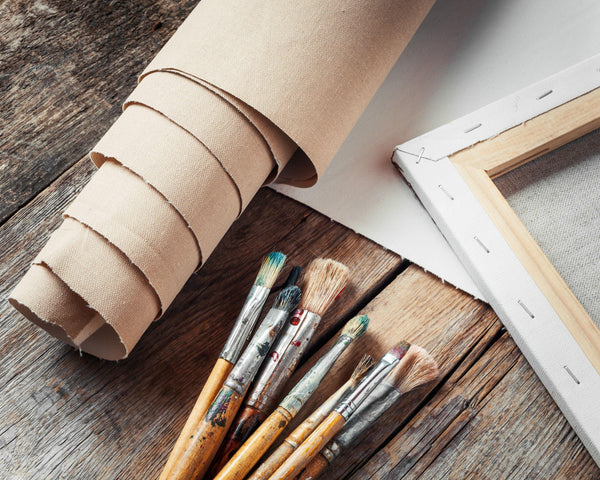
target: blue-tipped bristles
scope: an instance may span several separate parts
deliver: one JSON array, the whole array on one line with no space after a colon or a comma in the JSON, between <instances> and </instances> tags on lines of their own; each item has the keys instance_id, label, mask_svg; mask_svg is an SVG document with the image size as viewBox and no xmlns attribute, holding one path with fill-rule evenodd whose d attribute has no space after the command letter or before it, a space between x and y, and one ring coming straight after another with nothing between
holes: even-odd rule
<instances>
[{"instance_id":1,"label":"blue-tipped bristles","mask_svg":"<svg viewBox=\"0 0 600 480\"><path fill-rule=\"evenodd\" d=\"M255 281L254 285L261 286L271 289L285 262L286 256L279 252L272 252L264 259Z\"/></svg>"},{"instance_id":2,"label":"blue-tipped bristles","mask_svg":"<svg viewBox=\"0 0 600 480\"><path fill-rule=\"evenodd\" d=\"M283 289L276 297L272 308L288 312L290 312L295 309L299 302L300 302L301 294L300 288L294 285L292 285Z\"/></svg>"},{"instance_id":3,"label":"blue-tipped bristles","mask_svg":"<svg viewBox=\"0 0 600 480\"><path fill-rule=\"evenodd\" d=\"M366 331L369 324L369 317L366 315L361 315L354 317L349 321L347 323L341 333L350 337L354 339L359 338Z\"/></svg>"}]
</instances>

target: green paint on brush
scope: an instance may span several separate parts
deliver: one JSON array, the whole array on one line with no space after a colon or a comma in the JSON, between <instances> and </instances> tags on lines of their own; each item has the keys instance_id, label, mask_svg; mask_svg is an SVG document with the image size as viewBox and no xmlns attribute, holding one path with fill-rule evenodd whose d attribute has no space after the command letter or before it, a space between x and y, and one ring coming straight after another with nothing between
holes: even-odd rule
<instances>
[{"instance_id":1,"label":"green paint on brush","mask_svg":"<svg viewBox=\"0 0 600 480\"><path fill-rule=\"evenodd\" d=\"M278 276L286 260L286 256L280 252L272 252L264 259L255 281L253 285L259 286L263 286L270 289Z\"/></svg>"},{"instance_id":2,"label":"green paint on brush","mask_svg":"<svg viewBox=\"0 0 600 480\"><path fill-rule=\"evenodd\" d=\"M213 427L218 426L224 428L226 425L226 413L234 391L228 388L221 390L209 408L204 419Z\"/></svg>"}]
</instances>

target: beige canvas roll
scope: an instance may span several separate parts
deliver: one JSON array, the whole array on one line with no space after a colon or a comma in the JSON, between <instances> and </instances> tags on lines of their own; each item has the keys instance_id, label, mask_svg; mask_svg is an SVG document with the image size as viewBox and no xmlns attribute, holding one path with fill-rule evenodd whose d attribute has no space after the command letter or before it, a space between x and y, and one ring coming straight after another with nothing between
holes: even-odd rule
<instances>
[{"instance_id":1,"label":"beige canvas roll","mask_svg":"<svg viewBox=\"0 0 600 480\"><path fill-rule=\"evenodd\" d=\"M89 307L98 312L104 321L116 331L127 352L131 350L152 321L158 316L160 309L159 299L143 274L124 254L97 233L73 219L65 218L63 224L53 233L45 247L40 251L33 263L45 266L66 284L74 292L83 299Z\"/></svg>"},{"instance_id":2,"label":"beige canvas roll","mask_svg":"<svg viewBox=\"0 0 600 480\"><path fill-rule=\"evenodd\" d=\"M145 77L127 99L124 106L125 110L131 105L140 104L161 113L201 142L213 155L234 182L240 196L240 212L245 208L256 192L256 185L262 185L275 166L275 161L272 151L262 135L235 107L203 86L182 76L166 72L156 72Z\"/></svg>"},{"instance_id":3,"label":"beige canvas roll","mask_svg":"<svg viewBox=\"0 0 600 480\"><path fill-rule=\"evenodd\" d=\"M128 107L91 152L91 159L99 166L107 159L114 159L141 177L160 192L184 218L194 233L202 254L202 263L208 257L239 213L239 197L235 184L211 152L191 135L163 115L149 108L135 104ZM253 188L259 189L260 183Z\"/></svg>"},{"instance_id":4,"label":"beige canvas roll","mask_svg":"<svg viewBox=\"0 0 600 480\"><path fill-rule=\"evenodd\" d=\"M262 184L279 174L278 181L300 186L312 185L325 168L433 4L433 0L308 0L298 3L275 0L203 0L141 75L139 85L126 102L124 112L89 154L100 170L66 213L64 224L55 232L11 297L11 301L24 315L60 339L104 359L125 358L151 322L165 311L192 271L206 260L228 229Z\"/></svg>"},{"instance_id":5,"label":"beige canvas roll","mask_svg":"<svg viewBox=\"0 0 600 480\"><path fill-rule=\"evenodd\" d=\"M307 186L313 184L325 169L433 4L434 0L306 0L300 3L275 0L202 0L144 71L142 77L155 71L168 70L178 71L211 84L235 96L265 116L290 137L302 150L293 160L281 180L294 185ZM302 159L303 153L311 161L302 163L302 168L294 164Z\"/></svg>"},{"instance_id":6,"label":"beige canvas roll","mask_svg":"<svg viewBox=\"0 0 600 480\"><path fill-rule=\"evenodd\" d=\"M200 262L200 252L193 234L182 217L165 199L159 192L133 172L113 161L106 161L65 212L65 216L73 218L98 233L125 254L133 264L141 270L160 300L159 316L167 308Z\"/></svg>"},{"instance_id":7,"label":"beige canvas roll","mask_svg":"<svg viewBox=\"0 0 600 480\"><path fill-rule=\"evenodd\" d=\"M66 285L63 281L44 265L33 264L11 294L10 303L26 317L31 321L55 337L72 346L102 358L110 360L118 360L127 356L128 350L115 329L109 324L78 295Z\"/></svg>"}]
</instances>

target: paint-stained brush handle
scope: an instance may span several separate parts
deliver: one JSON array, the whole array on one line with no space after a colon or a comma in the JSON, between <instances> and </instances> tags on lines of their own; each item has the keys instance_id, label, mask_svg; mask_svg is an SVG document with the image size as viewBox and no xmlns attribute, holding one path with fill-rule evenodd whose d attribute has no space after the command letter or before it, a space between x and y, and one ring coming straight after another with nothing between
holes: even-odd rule
<instances>
[{"instance_id":1,"label":"paint-stained brush handle","mask_svg":"<svg viewBox=\"0 0 600 480\"><path fill-rule=\"evenodd\" d=\"M181 462L173 470L170 478L180 480L201 480L205 474L243 400L243 395L228 387L223 387L214 400L196 431L195 431Z\"/></svg>"},{"instance_id":2,"label":"paint-stained brush handle","mask_svg":"<svg viewBox=\"0 0 600 480\"><path fill-rule=\"evenodd\" d=\"M323 455L319 453L319 454L315 456L299 475L296 480L316 480L329 465L329 463Z\"/></svg>"},{"instance_id":3,"label":"paint-stained brush handle","mask_svg":"<svg viewBox=\"0 0 600 480\"><path fill-rule=\"evenodd\" d=\"M234 421L213 463L210 468L210 473L215 476L234 455L242 445L268 416L265 413L252 406L245 406L239 413L237 417Z\"/></svg>"},{"instance_id":4,"label":"paint-stained brush handle","mask_svg":"<svg viewBox=\"0 0 600 480\"><path fill-rule=\"evenodd\" d=\"M243 480L249 472L275 441L291 420L292 417L284 408L278 407L259 427L237 451L235 454L217 475L214 480Z\"/></svg>"},{"instance_id":5,"label":"paint-stained brush handle","mask_svg":"<svg viewBox=\"0 0 600 480\"><path fill-rule=\"evenodd\" d=\"M345 423L345 418L334 410L314 431L294 452L273 474L269 480L283 480L296 478L300 473L321 450L341 429Z\"/></svg>"},{"instance_id":6,"label":"paint-stained brush handle","mask_svg":"<svg viewBox=\"0 0 600 480\"><path fill-rule=\"evenodd\" d=\"M212 370L177 441L161 474L160 480L183 478L176 475L176 471L179 470L179 466L185 463L186 452L189 452L190 444L198 441L193 432L197 431L205 416L209 407L222 387L233 367L231 363L223 359L219 358Z\"/></svg>"}]
</instances>

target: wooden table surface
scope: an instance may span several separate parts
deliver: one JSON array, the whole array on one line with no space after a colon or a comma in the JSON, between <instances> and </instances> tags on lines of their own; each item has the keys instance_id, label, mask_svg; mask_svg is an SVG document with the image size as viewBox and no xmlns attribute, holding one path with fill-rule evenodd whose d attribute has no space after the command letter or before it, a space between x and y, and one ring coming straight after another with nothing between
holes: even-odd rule
<instances>
[{"instance_id":1,"label":"wooden table surface","mask_svg":"<svg viewBox=\"0 0 600 480\"><path fill-rule=\"evenodd\" d=\"M134 86L136 76L195 5L191 1L141 0L128 2L45 0L0 2L0 339L0 479L156 479L244 299L262 256L275 247L289 254L289 264L306 265L314 256L330 256L351 266L352 284L326 316L302 367L303 372L348 318L359 312L370 313L377 331L348 352L348 365L366 349L378 353L402 337L430 349L442 367L440 380L407 396L369 432L360 446L332 466L325 478L381 479L544 478L585 479L600 478L600 472L491 309L386 250L304 206L263 188L199 273L191 278L161 321L153 325L127 360L113 363L82 355L30 324L8 305L6 298L60 220L60 214L95 170L85 155L118 115L121 103ZM340 367L311 402L312 407L330 391L349 367Z\"/></svg>"}]
</instances>

